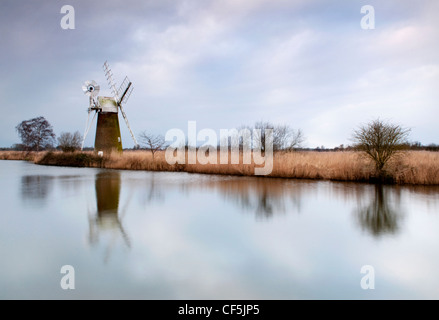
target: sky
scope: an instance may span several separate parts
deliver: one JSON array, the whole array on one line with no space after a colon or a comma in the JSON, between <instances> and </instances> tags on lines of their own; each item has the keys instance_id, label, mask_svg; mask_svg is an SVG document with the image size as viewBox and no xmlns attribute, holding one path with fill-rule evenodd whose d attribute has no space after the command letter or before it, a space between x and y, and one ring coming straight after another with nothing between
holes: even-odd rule
<instances>
[{"instance_id":1,"label":"sky","mask_svg":"<svg viewBox=\"0 0 439 320\"><path fill-rule=\"evenodd\" d=\"M59 0L54 1L2 0L0 4L0 103L3 113L0 119L0 147L8 147L21 141L14 127L22 121L43 115L51 124L55 133L79 131L84 133L89 101L80 88L86 80L95 80L101 87L100 95L111 95L101 66L107 60L119 85L126 75L133 82L134 90L124 108L134 134L138 136L142 131L164 135L169 129L178 128L187 133L188 121L197 121L197 132L207 127L216 131L250 125L262 120L302 130L306 139L304 146L312 148L319 146L332 147L351 144L352 130L378 117L411 129L410 140L425 144L438 143L439 86L439 0L388 0L384 1L332 0L154 0L99 1ZM372 5L375 15L375 29L363 29L361 23L366 14L360 11L364 5ZM65 4L74 8L74 29L63 29L60 22L67 13L60 13ZM120 114L122 142L125 148L132 148L134 143ZM95 124L84 142L86 146L94 146Z\"/></svg>"}]
</instances>

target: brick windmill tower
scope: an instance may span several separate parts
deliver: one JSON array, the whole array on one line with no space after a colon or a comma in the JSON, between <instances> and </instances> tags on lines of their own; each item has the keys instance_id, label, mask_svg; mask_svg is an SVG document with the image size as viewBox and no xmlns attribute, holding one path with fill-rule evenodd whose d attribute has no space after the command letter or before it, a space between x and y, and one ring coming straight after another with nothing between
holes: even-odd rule
<instances>
[{"instance_id":1,"label":"brick windmill tower","mask_svg":"<svg viewBox=\"0 0 439 320\"><path fill-rule=\"evenodd\" d=\"M133 90L132 84L126 76L118 90L116 87L112 72L107 62L105 62L103 68L113 97L98 96L101 87L94 81L86 81L82 87L83 92L89 97L90 104L88 110L87 122L81 149L83 148L85 139L97 115L97 119L95 143L94 149L100 155L114 151L122 152L122 142L121 138L118 114L120 110L134 142L135 148L139 147L137 141L131 129L122 105L126 103ZM90 114L95 111L92 121L90 123Z\"/></svg>"}]
</instances>

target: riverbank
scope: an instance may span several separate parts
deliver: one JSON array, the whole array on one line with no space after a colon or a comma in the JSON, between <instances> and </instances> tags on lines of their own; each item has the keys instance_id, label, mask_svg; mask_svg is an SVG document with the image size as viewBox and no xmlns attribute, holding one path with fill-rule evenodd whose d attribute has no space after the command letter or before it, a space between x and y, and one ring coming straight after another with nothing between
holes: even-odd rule
<instances>
[{"instance_id":1,"label":"riverbank","mask_svg":"<svg viewBox=\"0 0 439 320\"><path fill-rule=\"evenodd\" d=\"M254 164L244 165L241 157L240 164L179 164L171 165L166 162L164 151L157 152L153 159L150 151L126 151L122 154L114 153L101 158L92 152L77 152L73 153L51 152L36 152L0 151L0 160L25 160L44 165L74 166L79 167L97 167L113 169L159 171L177 171L193 173L249 176L254 176L255 168L260 167ZM305 152L278 152L274 154L273 169L269 177L330 180L339 181L351 181L366 182L375 181L373 163L362 157L358 152L323 152L307 151ZM407 151L405 155L392 162L387 169L389 181L398 184L421 185L439 185L439 153L426 151Z\"/></svg>"}]
</instances>

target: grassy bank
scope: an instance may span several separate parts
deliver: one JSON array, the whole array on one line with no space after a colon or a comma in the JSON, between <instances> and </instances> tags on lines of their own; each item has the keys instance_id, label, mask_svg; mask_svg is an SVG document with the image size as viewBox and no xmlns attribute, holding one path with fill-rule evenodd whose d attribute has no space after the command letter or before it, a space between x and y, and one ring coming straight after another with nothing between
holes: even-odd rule
<instances>
[{"instance_id":1,"label":"grassy bank","mask_svg":"<svg viewBox=\"0 0 439 320\"><path fill-rule=\"evenodd\" d=\"M91 152L75 153L49 152L32 153L8 151L1 151L0 159L9 160L28 160L39 164L84 167L96 167L131 170L166 171L180 171L194 173L254 176L256 164L244 165L241 157L240 164L179 164L171 165L166 162L164 152L156 152L153 162L151 153L147 151L126 151L122 154L113 154L100 158ZM368 160L363 158L356 152L279 152L274 154L274 165L270 177L334 180L341 181L374 181L374 167ZM387 169L390 181L399 184L426 185L439 185L439 153L426 151L410 151L390 164Z\"/></svg>"}]
</instances>

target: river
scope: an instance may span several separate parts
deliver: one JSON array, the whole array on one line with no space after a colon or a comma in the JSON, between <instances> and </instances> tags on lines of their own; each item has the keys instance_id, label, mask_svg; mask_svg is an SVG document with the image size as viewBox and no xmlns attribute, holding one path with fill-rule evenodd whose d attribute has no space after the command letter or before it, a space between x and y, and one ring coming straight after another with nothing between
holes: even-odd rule
<instances>
[{"instance_id":1,"label":"river","mask_svg":"<svg viewBox=\"0 0 439 320\"><path fill-rule=\"evenodd\" d=\"M0 216L0 299L439 299L439 187L377 186L369 184L190 174L39 166L23 161L0 161L0 188L3 205ZM61 272L62 266L69 266L68 272Z\"/></svg>"}]
</instances>

